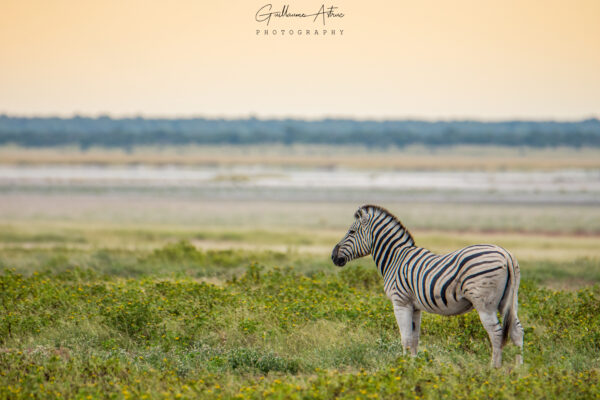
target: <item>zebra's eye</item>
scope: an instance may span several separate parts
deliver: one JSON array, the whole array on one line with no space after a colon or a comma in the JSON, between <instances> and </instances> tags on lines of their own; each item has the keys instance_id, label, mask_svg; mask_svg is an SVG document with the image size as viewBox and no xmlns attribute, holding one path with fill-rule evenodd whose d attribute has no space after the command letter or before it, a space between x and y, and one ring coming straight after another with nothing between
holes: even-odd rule
<instances>
[{"instance_id":1,"label":"zebra's eye","mask_svg":"<svg viewBox=\"0 0 600 400\"><path fill-rule=\"evenodd\" d=\"M347 232L351 235L353 235L357 232L354 230L349 230L349 232Z\"/></svg>"}]
</instances>

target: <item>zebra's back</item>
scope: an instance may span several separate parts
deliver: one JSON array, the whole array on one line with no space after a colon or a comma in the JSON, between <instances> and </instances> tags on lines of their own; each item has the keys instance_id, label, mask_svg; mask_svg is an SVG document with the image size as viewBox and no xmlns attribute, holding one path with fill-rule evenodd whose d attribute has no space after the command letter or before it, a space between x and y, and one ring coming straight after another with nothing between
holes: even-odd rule
<instances>
[{"instance_id":1,"label":"zebra's back","mask_svg":"<svg viewBox=\"0 0 600 400\"><path fill-rule=\"evenodd\" d=\"M509 252L499 246L486 244L470 246L444 255L437 255L426 249L417 247L404 249L392 259L393 269L384 275L386 293L394 300L404 303L411 302L415 308L442 315L454 315L463 313L472 309L474 305L499 304L509 284L509 268L513 267L513 257Z\"/></svg>"}]
</instances>

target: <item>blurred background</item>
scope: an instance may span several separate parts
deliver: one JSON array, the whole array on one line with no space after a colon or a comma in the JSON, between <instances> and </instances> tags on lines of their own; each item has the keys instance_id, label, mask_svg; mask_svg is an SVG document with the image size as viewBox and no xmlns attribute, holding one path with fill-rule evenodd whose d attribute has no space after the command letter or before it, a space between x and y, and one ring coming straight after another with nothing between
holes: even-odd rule
<instances>
[{"instance_id":1,"label":"blurred background","mask_svg":"<svg viewBox=\"0 0 600 400\"><path fill-rule=\"evenodd\" d=\"M118 274L179 273L202 277L221 274L207 263L154 267L137 263L141 254L183 240L203 251L229 252L240 257L223 264L233 270L250 261L328 270L330 250L347 229L358 206L367 203L382 205L397 215L415 235L417 243L441 252L477 242L496 242L514 251L530 275L551 285L569 287L600 281L600 73L600 3L592 0L483 3L478 1L364 2L345 0L336 5L345 17L327 20L325 28L305 19L273 19L268 28L288 33L263 35L265 25L255 20L258 2L142 1L34 1L3 1L0 21L0 264L27 272L49 268L90 267ZM294 12L316 12L322 4L303 0L289 5ZM336 30L336 35L297 35L307 29Z\"/></svg>"}]
</instances>

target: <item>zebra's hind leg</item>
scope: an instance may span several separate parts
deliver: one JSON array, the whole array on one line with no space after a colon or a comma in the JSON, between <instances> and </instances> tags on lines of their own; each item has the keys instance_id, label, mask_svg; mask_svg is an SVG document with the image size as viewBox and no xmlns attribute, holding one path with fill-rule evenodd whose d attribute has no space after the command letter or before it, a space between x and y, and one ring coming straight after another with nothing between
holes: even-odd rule
<instances>
[{"instance_id":1,"label":"zebra's hind leg","mask_svg":"<svg viewBox=\"0 0 600 400\"><path fill-rule=\"evenodd\" d=\"M501 367L502 357L502 327L499 322L496 311L491 312L484 310L478 310L479 316L481 321L489 336L492 347L492 365L497 368Z\"/></svg>"},{"instance_id":2,"label":"zebra's hind leg","mask_svg":"<svg viewBox=\"0 0 600 400\"><path fill-rule=\"evenodd\" d=\"M419 338L420 334L421 314L421 310L414 310L412 317L412 340L411 353L414 358L417 354L418 350Z\"/></svg>"},{"instance_id":3,"label":"zebra's hind leg","mask_svg":"<svg viewBox=\"0 0 600 400\"><path fill-rule=\"evenodd\" d=\"M400 331L403 349L403 353L412 348L413 344L413 333L412 329L413 315L413 307L409 305L401 305L393 302L394 313ZM416 355L416 348L414 351L414 355Z\"/></svg>"},{"instance_id":4,"label":"zebra's hind leg","mask_svg":"<svg viewBox=\"0 0 600 400\"><path fill-rule=\"evenodd\" d=\"M515 345L519 347L520 353L516 357L516 364L519 365L523 364L523 343L524 331L522 326L515 312L513 321L513 325L511 326L510 335L512 341Z\"/></svg>"}]
</instances>

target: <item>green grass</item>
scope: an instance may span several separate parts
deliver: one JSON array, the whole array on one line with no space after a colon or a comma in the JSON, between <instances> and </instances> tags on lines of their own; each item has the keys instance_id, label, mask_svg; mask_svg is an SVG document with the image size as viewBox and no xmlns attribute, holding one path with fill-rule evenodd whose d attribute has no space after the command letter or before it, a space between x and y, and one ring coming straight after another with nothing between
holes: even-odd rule
<instances>
[{"instance_id":1,"label":"green grass","mask_svg":"<svg viewBox=\"0 0 600 400\"><path fill-rule=\"evenodd\" d=\"M271 267L280 266L293 267L306 274L331 268L330 259L312 255L302 255L295 251L281 252L266 250L243 250L239 249L207 250L198 249L185 241L179 241L152 250L100 248L96 249L59 247L7 247L0 252L0 268L12 268L18 273L29 274L36 272L60 272L76 268L101 274L126 278L147 276L177 278L181 277L198 278L214 278L225 280L243 272L248 265L258 261L264 265Z\"/></svg>"},{"instance_id":2,"label":"green grass","mask_svg":"<svg viewBox=\"0 0 600 400\"><path fill-rule=\"evenodd\" d=\"M331 272L302 273L290 268L264 268L252 264L240 275L215 284L188 277L141 276L125 278L92 269L67 269L24 276L5 269L0 276L3 313L0 319L0 397L18 398L77 397L154 398L317 398L332 397L349 398L402 397L509 398L534 397L557 398L587 398L599 395L600 341L600 286L594 286L572 291L553 291L539 286L525 278L520 290L520 316L526 330L525 366L514 368L515 347L506 347L504 367L498 371L489 367L489 343L475 312L453 318L424 314L421 351L416 361L403 356L390 302L382 292L380 279L374 269L355 265ZM147 256L155 262L183 262L205 257L182 245L153 252Z\"/></svg>"},{"instance_id":3,"label":"green grass","mask_svg":"<svg viewBox=\"0 0 600 400\"><path fill-rule=\"evenodd\" d=\"M579 258L574 260L565 262L559 262L547 260L533 261L526 261L521 264L523 275L526 279L530 279L538 284L548 287L563 289L575 288L591 284L596 284L600 283L600 260L591 258Z\"/></svg>"},{"instance_id":4,"label":"green grass","mask_svg":"<svg viewBox=\"0 0 600 400\"><path fill-rule=\"evenodd\" d=\"M600 251L597 246L598 210L567 208L558 218L554 208L539 209L475 208L442 205L431 215L416 224L421 208L414 206L406 214L418 243L440 253L474 243L487 242L500 244L516 254L522 269L519 316L525 328L525 365L515 368L516 347L507 346L502 369L490 369L490 344L475 312L452 318L424 313L420 351L416 360L402 355L401 342L390 302L383 293L382 281L369 258L355 261L341 269L333 266L328 255L351 219L352 211L317 205L299 206L296 214L280 219L297 204L265 207L257 204L233 209L225 218L247 217L238 225L216 218L225 206L203 204L184 221L188 208L161 217L159 208L130 217L115 204L109 205L115 214L98 221L98 210L74 212L69 219L58 215L42 217L8 216L0 226L0 398L134 398L270 398L274 399L371 398L600 398ZM516 226L521 214L536 222L523 231L505 227ZM557 220L570 222L552 235L540 227L553 227ZM477 219L489 210L492 221ZM470 219L475 230L461 230ZM584 226L586 235L572 235Z\"/></svg>"},{"instance_id":5,"label":"green grass","mask_svg":"<svg viewBox=\"0 0 600 400\"><path fill-rule=\"evenodd\" d=\"M103 275L125 278L157 277L177 279L182 278L214 278L213 281L225 281L244 272L247 266L253 263L258 263L268 268L292 268L301 274L313 274L319 272L330 274L336 271L326 253L304 253L290 248L285 251L234 248L222 249L204 249L193 246L189 241L177 241L160 247L124 248L68 247L63 245L53 246L21 246L13 244L3 248L0 254L0 268L14 269L18 273L27 275L33 273L57 273L75 268ZM520 259L523 278L542 286L567 289L596 284L600 284L600 257L583 256L566 260L542 257L550 251L544 243L541 249L532 248L533 238L529 241L523 240L519 243L496 241L508 248L515 249L517 253L535 253L536 257ZM457 238L449 238L444 241L437 234L428 237L427 247L438 250L449 248L458 248L473 243L463 239L457 242ZM586 254L587 239L580 239L584 242L575 247L576 241L570 242L574 253ZM368 257L352 263L375 269L372 259Z\"/></svg>"}]
</instances>

